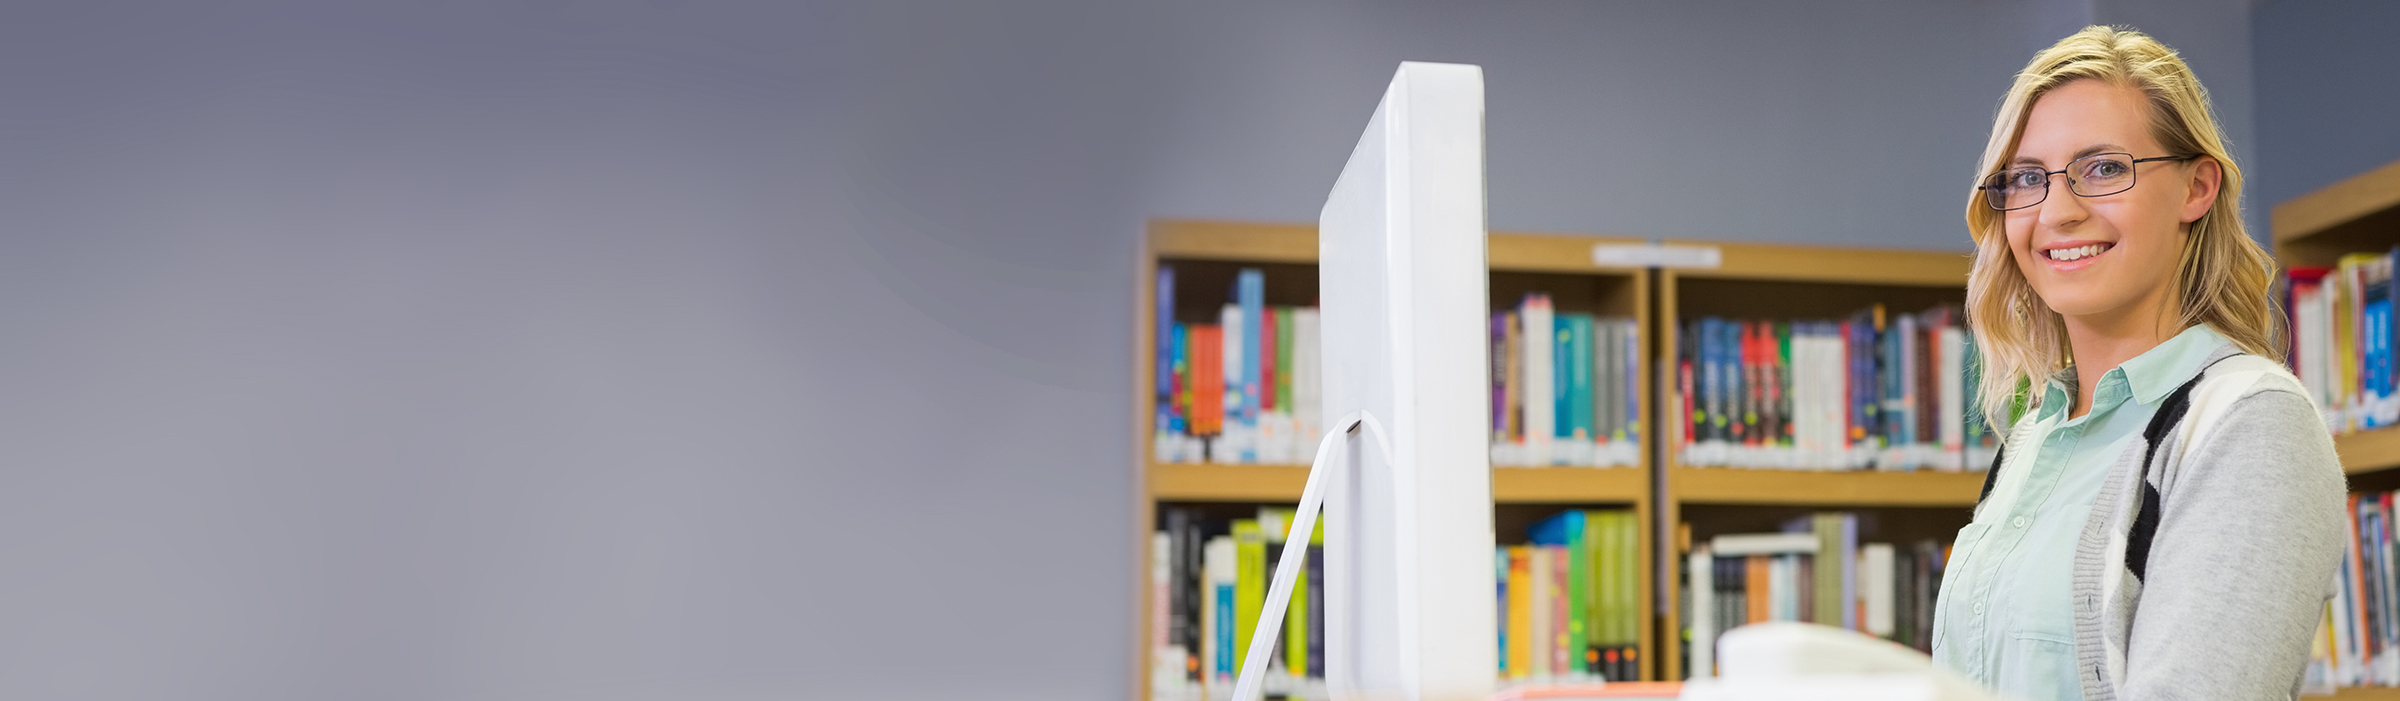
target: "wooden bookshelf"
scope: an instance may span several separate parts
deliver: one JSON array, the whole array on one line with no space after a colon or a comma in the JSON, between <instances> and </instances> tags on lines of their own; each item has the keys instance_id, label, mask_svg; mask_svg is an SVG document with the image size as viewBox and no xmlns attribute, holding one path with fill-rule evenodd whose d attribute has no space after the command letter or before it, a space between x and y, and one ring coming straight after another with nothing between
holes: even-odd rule
<instances>
[{"instance_id":1,"label":"wooden bookshelf","mask_svg":"<svg viewBox=\"0 0 2400 701\"><path fill-rule=\"evenodd\" d=\"M1628 237L1493 233L1487 250L1495 308L1535 289L1551 294L1561 309L1636 317L1645 335L1644 375L1660 378L1658 358L1672 356L1679 317L1708 314L1753 318L1837 318L1872 303L1909 311L1962 301L1970 257L1965 253L1727 243L1670 242L1717 247L1722 264L1715 268L1660 271L1595 265L1593 245L1643 243ZM1824 509L1876 509L1921 530L1962 526L1981 488L1982 472L1842 472L1694 467L1652 463L1658 391L1648 391L1640 401L1644 465L1639 468L1496 468L1492 489L1501 528L1521 526L1531 508L1558 505L1631 505L1641 522L1643 598L1653 608L1640 645L1648 679L1678 673L1680 630L1673 594L1685 544L1672 537L1689 513L1703 523L1733 524ZM1159 504L1267 504L1296 502L1307 477L1307 466L1153 463L1149 443L1155 274L1162 261L1176 265L1179 280L1191 274L1201 286L1217 285L1234 267L1255 266L1267 270L1270 299L1278 295L1278 279L1313 290L1316 247L1314 226L1159 220L1149 227L1137 277L1136 397L1137 547L1146 548ZM1148 640L1147 553L1137 574L1137 640ZM1147 697L1147 654L1138 655L1136 697ZM1286 288L1280 292L1286 300L1303 291ZM1504 543L1520 534L1499 532Z\"/></svg>"},{"instance_id":2,"label":"wooden bookshelf","mask_svg":"<svg viewBox=\"0 0 2400 701\"><path fill-rule=\"evenodd\" d=\"M1661 271L1656 350L1663 384L1657 390L1670 411L1680 406L1667 368L1678 346L1681 320L1706 316L1782 319L1841 318L1858 309L1878 304L1899 312L1962 302L1972 259L1968 252L1867 249L1737 243L1670 242L1719 248L1721 266ZM1760 530L1777 520L1813 510L1879 510L1891 512L1889 529L1931 535L1965 525L1982 486L1983 472L1793 470L1683 466L1674 441L1669 441L1659 483L1662 533L1678 536L1660 541L1666 558L1654 568L1662 641L1661 678L1679 678L1682 640L1677 576L1692 540L1718 532Z\"/></svg>"},{"instance_id":3,"label":"wooden bookshelf","mask_svg":"<svg viewBox=\"0 0 2400 701\"><path fill-rule=\"evenodd\" d=\"M1666 483L1670 486L1669 499L1681 503L1798 505L1832 507L1941 506L1972 507L1977 500L1985 474L1981 472L1908 471L1904 472L1850 471L1816 471L1677 466L1670 468Z\"/></svg>"},{"instance_id":4,"label":"wooden bookshelf","mask_svg":"<svg viewBox=\"0 0 2400 701\"><path fill-rule=\"evenodd\" d=\"M2350 687L2339 689L2331 696L2305 696L2302 698L2321 698L2336 701L2400 701L2400 687Z\"/></svg>"},{"instance_id":5,"label":"wooden bookshelf","mask_svg":"<svg viewBox=\"0 0 2400 701\"><path fill-rule=\"evenodd\" d=\"M2271 218L2272 238L2276 259L2285 266L2332 266L2344 253L2385 251L2400 243L2400 161L2396 161L2274 206ZM2372 472L2400 467L2400 428L2385 428L2335 436L2335 445L2346 473Z\"/></svg>"},{"instance_id":6,"label":"wooden bookshelf","mask_svg":"<svg viewBox=\"0 0 2400 701\"><path fill-rule=\"evenodd\" d=\"M1135 639L1134 699L1149 698L1149 544L1160 504L1296 504L1307 477L1307 465L1180 464L1154 462L1151 444L1156 274L1161 263L1175 265L1179 288L1188 282L1203 290L1241 266L1266 270L1269 299L1313 299L1317 245L1315 226L1180 220L1151 221L1137 263L1134 382L1136 502ZM1594 263L1593 246L1643 243L1639 238L1494 232L1488 236L1489 293L1496 309L1533 290L1550 294L1558 310L1632 317L1649 345L1652 279L1647 269L1603 266ZM1558 508L1632 508L1639 524L1641 601L1650 601L1655 544L1650 436L1654 422L1649 392L1639 392L1635 418L1643 428L1640 467L1505 467L1493 469L1496 533L1502 543L1520 542L1528 520ZM1639 649L1644 659L1657 660L1656 625L1643 625ZM1650 376L1647 352L1639 368L1643 377Z\"/></svg>"},{"instance_id":7,"label":"wooden bookshelf","mask_svg":"<svg viewBox=\"0 0 2400 701\"><path fill-rule=\"evenodd\" d=\"M1308 465L1185 464L1154 463L1149 466L1149 498L1161 502L1196 502L1219 501L1250 502L1298 502L1307 477ZM1632 503L1645 497L1646 482L1644 471L1637 468L1537 467L1495 467L1492 488L1495 503L1514 504L1555 503Z\"/></svg>"}]
</instances>

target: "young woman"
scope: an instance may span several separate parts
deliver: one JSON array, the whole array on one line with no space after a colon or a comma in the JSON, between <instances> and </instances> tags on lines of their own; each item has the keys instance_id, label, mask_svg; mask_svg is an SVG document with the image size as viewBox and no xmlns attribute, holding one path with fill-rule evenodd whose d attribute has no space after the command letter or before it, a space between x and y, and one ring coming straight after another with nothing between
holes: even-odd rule
<instances>
[{"instance_id":1,"label":"young woman","mask_svg":"<svg viewBox=\"0 0 2400 701\"><path fill-rule=\"evenodd\" d=\"M2199 82L2174 51L2138 32L2092 26L2037 54L2016 80L1999 111L1965 218L1978 248L1969 282L1967 315L1984 361L1981 408L2005 439L1971 524L1960 531L1942 581L1935 621L1934 654L1939 664L2017 699L2281 699L2294 695L2341 556L2344 479L2320 416L2295 380L2272 361L2281 357L2276 314L2268 302L2272 263L2244 231L2238 208L2241 180Z\"/></svg>"}]
</instances>

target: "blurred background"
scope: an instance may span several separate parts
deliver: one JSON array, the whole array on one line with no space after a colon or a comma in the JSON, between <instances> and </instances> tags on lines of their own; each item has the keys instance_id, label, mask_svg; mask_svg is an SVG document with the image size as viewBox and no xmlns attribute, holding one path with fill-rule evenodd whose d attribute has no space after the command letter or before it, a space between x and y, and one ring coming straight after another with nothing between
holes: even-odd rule
<instances>
[{"instance_id":1,"label":"blurred background","mask_svg":"<svg viewBox=\"0 0 2400 701\"><path fill-rule=\"evenodd\" d=\"M2248 218L2263 239L2267 206L2400 158L2400 6L2372 0L1981 0L1326 2L431 1L421 2L12 2L0 8L0 697L27 699L1105 699L1135 694L1132 357L1135 269L1144 221L1168 217L1310 223L1399 60L1479 63L1487 76L1491 227L1681 238L1965 250L1961 212L1997 100L2032 52L2089 23L2129 24L2181 50L2207 85L2249 177Z\"/></svg>"}]
</instances>

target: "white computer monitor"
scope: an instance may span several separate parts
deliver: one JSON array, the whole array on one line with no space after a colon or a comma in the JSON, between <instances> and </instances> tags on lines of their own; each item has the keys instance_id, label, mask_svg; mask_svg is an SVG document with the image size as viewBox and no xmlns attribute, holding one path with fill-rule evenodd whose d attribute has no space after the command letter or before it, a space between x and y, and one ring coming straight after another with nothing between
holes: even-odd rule
<instances>
[{"instance_id":1,"label":"white computer monitor","mask_svg":"<svg viewBox=\"0 0 2400 701\"><path fill-rule=\"evenodd\" d=\"M1497 669L1493 515L1489 455L1488 325L1482 73L1477 65L1402 63L1322 209L1319 232L1325 426L1359 411L1378 419L1391 446L1387 456L1364 431L1354 432L1325 485L1326 675L1334 699L1481 700L1491 692Z\"/></svg>"}]
</instances>

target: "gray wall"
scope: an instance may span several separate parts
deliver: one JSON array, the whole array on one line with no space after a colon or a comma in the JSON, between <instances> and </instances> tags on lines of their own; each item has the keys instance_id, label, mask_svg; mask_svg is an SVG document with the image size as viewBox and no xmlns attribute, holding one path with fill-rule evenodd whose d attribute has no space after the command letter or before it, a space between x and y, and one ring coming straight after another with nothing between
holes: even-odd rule
<instances>
[{"instance_id":1,"label":"gray wall","mask_svg":"<svg viewBox=\"0 0 2400 701\"><path fill-rule=\"evenodd\" d=\"M1493 225L1501 228L1957 248L1961 189L2008 74L2092 8L2044 1L1277 3L1134 5L1094 2L740 5L701 2L24 5L0 14L0 329L0 697L118 699L1122 698L1130 659L1129 288L1140 223L1153 216L1309 221L1397 60L1476 61L1489 78Z\"/></svg>"},{"instance_id":2,"label":"gray wall","mask_svg":"<svg viewBox=\"0 0 2400 701\"><path fill-rule=\"evenodd\" d=\"M2400 130L2393 117L2400 114L2400 41L2394 41L2394 28L2400 28L2400 4L2370 0L2280 0L2260 6L2255 16L2257 95L2262 156L2258 164L2260 186L2255 201L2272 206L2400 158Z\"/></svg>"}]
</instances>

